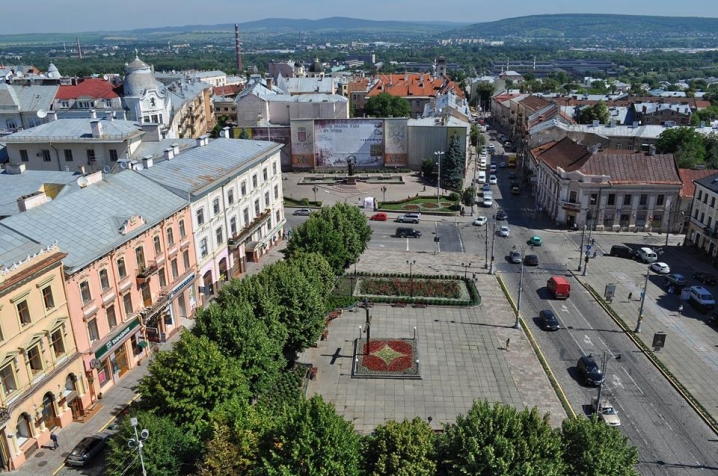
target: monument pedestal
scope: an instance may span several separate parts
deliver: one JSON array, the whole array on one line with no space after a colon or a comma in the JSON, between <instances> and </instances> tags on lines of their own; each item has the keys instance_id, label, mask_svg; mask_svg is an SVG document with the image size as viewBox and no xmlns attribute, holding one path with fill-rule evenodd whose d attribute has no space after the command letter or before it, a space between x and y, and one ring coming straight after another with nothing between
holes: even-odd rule
<instances>
[{"instance_id":1,"label":"monument pedestal","mask_svg":"<svg viewBox=\"0 0 718 476\"><path fill-rule=\"evenodd\" d=\"M347 185L356 185L357 180L356 177L352 176L348 176L346 180Z\"/></svg>"}]
</instances>

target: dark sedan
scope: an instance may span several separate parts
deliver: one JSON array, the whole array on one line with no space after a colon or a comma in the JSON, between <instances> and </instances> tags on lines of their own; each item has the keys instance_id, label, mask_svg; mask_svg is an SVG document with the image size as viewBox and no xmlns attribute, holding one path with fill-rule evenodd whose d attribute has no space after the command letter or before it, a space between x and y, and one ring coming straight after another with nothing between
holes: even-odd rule
<instances>
[{"instance_id":1,"label":"dark sedan","mask_svg":"<svg viewBox=\"0 0 718 476\"><path fill-rule=\"evenodd\" d=\"M507 220L508 216L506 212L503 210L499 210L496 214L496 220Z\"/></svg>"},{"instance_id":2,"label":"dark sedan","mask_svg":"<svg viewBox=\"0 0 718 476\"><path fill-rule=\"evenodd\" d=\"M557 331L560 327L559 322L552 310L542 310L539 314L539 318L541 325L544 330Z\"/></svg>"},{"instance_id":3,"label":"dark sedan","mask_svg":"<svg viewBox=\"0 0 718 476\"><path fill-rule=\"evenodd\" d=\"M82 439L73 449L66 458L65 464L69 466L84 466L104 448L106 444L106 436L94 435Z\"/></svg>"},{"instance_id":4,"label":"dark sedan","mask_svg":"<svg viewBox=\"0 0 718 476\"><path fill-rule=\"evenodd\" d=\"M539 261L537 255L531 254L530 255L526 255L524 258L524 265L529 266L537 266L539 265Z\"/></svg>"},{"instance_id":5,"label":"dark sedan","mask_svg":"<svg viewBox=\"0 0 718 476\"><path fill-rule=\"evenodd\" d=\"M699 272L697 272L693 274L693 278L704 284L713 285L715 285L717 281L715 276L709 273Z\"/></svg>"}]
</instances>

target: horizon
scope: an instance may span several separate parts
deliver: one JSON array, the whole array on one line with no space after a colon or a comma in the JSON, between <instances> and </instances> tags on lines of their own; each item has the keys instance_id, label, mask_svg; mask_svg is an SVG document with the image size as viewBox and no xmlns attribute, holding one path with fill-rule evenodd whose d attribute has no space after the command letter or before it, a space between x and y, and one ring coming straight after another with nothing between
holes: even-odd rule
<instances>
[{"instance_id":1,"label":"horizon","mask_svg":"<svg viewBox=\"0 0 718 476\"><path fill-rule=\"evenodd\" d=\"M704 3L697 0L687 0L679 4L665 0L654 0L650 5L650 13L641 1L627 4L621 0L605 0L599 5L589 7L594 11L577 12L571 11L574 7L566 0L549 0L538 5L532 0L515 0L509 16L503 8L493 5L483 5L465 0L449 0L443 3L441 11L437 12L430 3L419 0L365 0L361 15L350 5L331 3L321 0L305 0L302 4L289 0L274 0L270 13L266 2L248 0L239 5L231 0L215 0L210 13L205 6L192 1L178 0L161 5L133 0L125 0L122 8L114 11L109 15L104 11L96 9L96 4L87 0L67 0L61 4L44 0L27 0L26 2L4 5L4 18L9 19L1 36L31 34L67 34L129 31L134 30L244 23L269 19L316 20L339 17L373 21L430 22L445 22L467 24L477 24L530 16L563 14L582 15L615 15L693 18L718 18L718 3ZM308 11L322 12L316 15L306 15ZM466 11L474 9L477 13L473 15ZM37 11L44 11L42 16L37 15Z\"/></svg>"}]
</instances>

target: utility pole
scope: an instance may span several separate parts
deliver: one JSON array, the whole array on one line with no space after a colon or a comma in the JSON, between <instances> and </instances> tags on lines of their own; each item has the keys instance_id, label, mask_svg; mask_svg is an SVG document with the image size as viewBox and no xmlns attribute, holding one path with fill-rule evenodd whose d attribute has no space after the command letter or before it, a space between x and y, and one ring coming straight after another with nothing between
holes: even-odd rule
<instances>
[{"instance_id":1,"label":"utility pole","mask_svg":"<svg viewBox=\"0 0 718 476\"><path fill-rule=\"evenodd\" d=\"M134 417L131 420L131 424L134 430L135 438L131 438L128 442L128 446L132 449L137 449L141 466L143 476L147 476L146 468L145 468L142 451L144 441L149 437L149 431L146 429L141 430L140 434L138 435L137 427L138 425L138 419Z\"/></svg>"},{"instance_id":2,"label":"utility pole","mask_svg":"<svg viewBox=\"0 0 718 476\"><path fill-rule=\"evenodd\" d=\"M524 259L523 261L524 256L525 248L522 248L521 258L522 258L521 262L520 279L518 291L517 307L516 318L515 323L513 327L517 330L520 326L520 321L522 290L523 285L524 269Z\"/></svg>"},{"instance_id":3,"label":"utility pole","mask_svg":"<svg viewBox=\"0 0 718 476\"><path fill-rule=\"evenodd\" d=\"M486 270L489 266L489 259L488 250L489 252L488 243L488 230L490 226L490 225L487 220L485 232L485 263L484 267Z\"/></svg>"},{"instance_id":4,"label":"utility pole","mask_svg":"<svg viewBox=\"0 0 718 476\"><path fill-rule=\"evenodd\" d=\"M602 381L598 388L597 402L595 410L596 414L597 414L601 407L601 400L603 381ZM606 353L604 350L602 359L601 364L603 375L604 382L606 377L607 363L607 358Z\"/></svg>"},{"instance_id":5,"label":"utility pole","mask_svg":"<svg viewBox=\"0 0 718 476\"><path fill-rule=\"evenodd\" d=\"M496 225L496 220L494 217L493 226L493 232L491 248L491 254L490 269L489 274L495 274L494 263L494 256L495 258L494 251L495 247Z\"/></svg>"},{"instance_id":6,"label":"utility pole","mask_svg":"<svg viewBox=\"0 0 718 476\"><path fill-rule=\"evenodd\" d=\"M668 247L670 228L670 212L671 204L670 200L669 200L666 205L666 212L664 220L666 221L666 239L664 251L666 251Z\"/></svg>"},{"instance_id":7,"label":"utility pole","mask_svg":"<svg viewBox=\"0 0 718 476\"><path fill-rule=\"evenodd\" d=\"M439 208L441 208L440 199L440 193L441 165L441 156L445 154L445 152L443 151L436 151L435 154L438 158L438 166L437 187L437 204Z\"/></svg>"},{"instance_id":8,"label":"utility pole","mask_svg":"<svg viewBox=\"0 0 718 476\"><path fill-rule=\"evenodd\" d=\"M581 244L579 252L579 260L578 269L576 270L581 271L582 269L582 262L584 245L585 233L586 229L586 225L584 224L583 230L581 238Z\"/></svg>"},{"instance_id":9,"label":"utility pole","mask_svg":"<svg viewBox=\"0 0 718 476\"><path fill-rule=\"evenodd\" d=\"M643 291L642 289L641 294L641 304L639 312L638 320L637 321L637 325L634 331L636 333L641 333L641 326L643 318L643 314L645 299L647 291L647 286L649 278L650 270L647 266L644 285Z\"/></svg>"}]
</instances>

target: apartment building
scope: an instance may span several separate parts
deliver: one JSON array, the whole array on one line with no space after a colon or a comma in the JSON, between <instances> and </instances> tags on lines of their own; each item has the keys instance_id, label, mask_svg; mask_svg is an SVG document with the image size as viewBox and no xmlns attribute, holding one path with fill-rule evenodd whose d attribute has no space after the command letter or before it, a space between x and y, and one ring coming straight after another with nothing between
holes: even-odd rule
<instances>
[{"instance_id":1,"label":"apartment building","mask_svg":"<svg viewBox=\"0 0 718 476\"><path fill-rule=\"evenodd\" d=\"M718 172L704 177L694 181L695 187L695 193L692 206L690 212L690 217L686 234L686 244L691 244L700 249L714 258L718 255L718 208L715 203L718 199Z\"/></svg>"}]
</instances>

